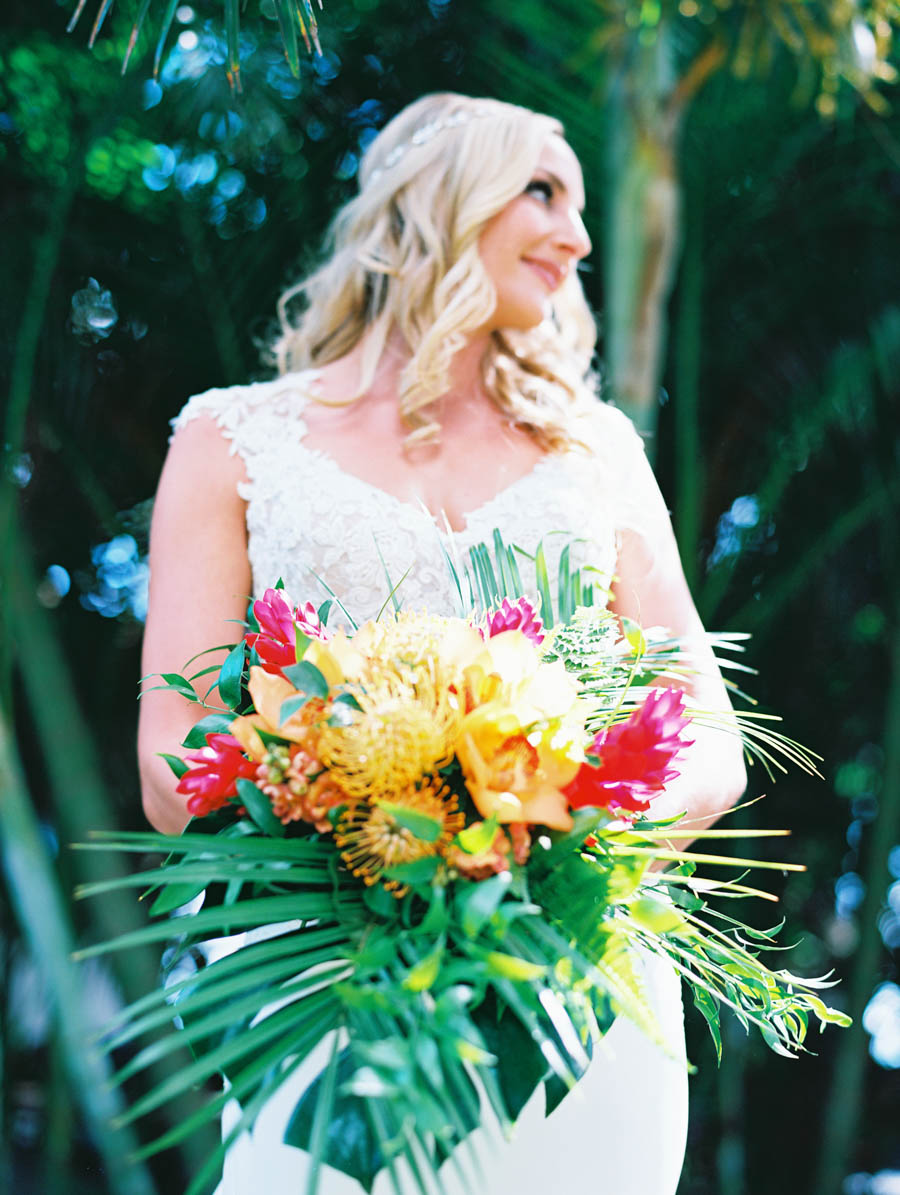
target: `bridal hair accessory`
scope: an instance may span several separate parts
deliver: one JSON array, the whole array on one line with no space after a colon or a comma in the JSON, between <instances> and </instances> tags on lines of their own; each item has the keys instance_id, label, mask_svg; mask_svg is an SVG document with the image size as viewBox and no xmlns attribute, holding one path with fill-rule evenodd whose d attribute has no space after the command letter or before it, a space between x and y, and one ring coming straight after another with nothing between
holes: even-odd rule
<instances>
[{"instance_id":1,"label":"bridal hair accessory","mask_svg":"<svg viewBox=\"0 0 900 1195\"><path fill-rule=\"evenodd\" d=\"M393 168L406 154L411 149L423 146L447 129L460 127L473 121L492 115L493 110L485 105L466 110L461 109L444 118L438 119L419 126L412 134L409 139L397 145L386 155L383 165L370 172L367 182L371 184L381 178L385 172Z\"/></svg>"}]
</instances>

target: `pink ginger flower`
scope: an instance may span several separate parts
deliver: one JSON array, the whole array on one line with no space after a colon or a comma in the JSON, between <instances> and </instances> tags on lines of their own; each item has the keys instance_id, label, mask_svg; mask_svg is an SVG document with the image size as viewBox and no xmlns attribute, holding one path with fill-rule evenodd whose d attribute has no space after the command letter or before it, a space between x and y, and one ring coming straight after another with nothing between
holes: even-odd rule
<instances>
[{"instance_id":1,"label":"pink ginger flower","mask_svg":"<svg viewBox=\"0 0 900 1195\"><path fill-rule=\"evenodd\" d=\"M180 779L175 791L188 795L187 808L193 817L201 817L221 808L233 797L237 795L237 778L251 779L255 777L257 765L245 756L239 743L232 735L211 733L206 735L206 746L197 751L186 755L185 759L194 764Z\"/></svg>"},{"instance_id":2,"label":"pink ginger flower","mask_svg":"<svg viewBox=\"0 0 900 1195\"><path fill-rule=\"evenodd\" d=\"M543 624L536 611L527 598L520 597L513 604L505 597L499 608L487 615L487 637L490 638L505 631L518 629L530 640L538 645L544 640Z\"/></svg>"},{"instance_id":3,"label":"pink ginger flower","mask_svg":"<svg viewBox=\"0 0 900 1195\"><path fill-rule=\"evenodd\" d=\"M320 621L316 609L312 603L307 601L302 607L298 605L294 612L294 621L299 630L309 638L327 641L330 637L326 627Z\"/></svg>"},{"instance_id":4,"label":"pink ginger flower","mask_svg":"<svg viewBox=\"0 0 900 1195\"><path fill-rule=\"evenodd\" d=\"M244 638L249 647L255 647L263 669L271 674L281 674L283 668L296 663L296 630L309 637L324 640L328 638L327 632L320 622L314 606L309 602L292 610L290 602L282 590L269 588L253 605L253 612L260 628L259 632L247 632Z\"/></svg>"},{"instance_id":5,"label":"pink ginger flower","mask_svg":"<svg viewBox=\"0 0 900 1195\"><path fill-rule=\"evenodd\" d=\"M653 797L662 791L667 783L681 773L672 766L673 760L692 743L680 737L691 719L685 712L683 691L675 688L651 690L641 707L635 710L625 722L612 725L597 735L587 752L596 762L582 765L574 780L563 791L572 807L596 806L634 814L647 810Z\"/></svg>"}]
</instances>

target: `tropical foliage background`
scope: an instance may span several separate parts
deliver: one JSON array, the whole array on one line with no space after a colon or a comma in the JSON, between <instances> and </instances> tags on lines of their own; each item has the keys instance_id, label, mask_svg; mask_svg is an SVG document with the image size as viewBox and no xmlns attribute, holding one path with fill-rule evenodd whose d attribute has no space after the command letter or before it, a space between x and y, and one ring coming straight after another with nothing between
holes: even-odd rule
<instances>
[{"instance_id":1,"label":"tropical foliage background","mask_svg":"<svg viewBox=\"0 0 900 1195\"><path fill-rule=\"evenodd\" d=\"M21 1194L178 1191L205 1143L136 1165L127 1158L134 1141L111 1127L118 1101L87 1042L116 1002L152 986L160 959L137 955L116 973L72 964L76 944L138 924L143 913L123 902L72 903L72 889L112 865L68 848L95 826L141 826L133 747L148 513L172 416L191 392L262 375L259 353L279 291L312 261L331 212L351 192L359 153L383 121L421 92L450 88L525 103L561 116L585 168L594 256L584 281L602 321L608 384L648 432L702 616L711 628L750 630L760 703L783 713L790 733L824 754L824 783L791 774L741 818L795 829L782 856L809 868L779 886L793 968L842 978L834 998L855 1015L855 1029L810 1043L818 1053L790 1065L731 1027L719 1071L699 1017L688 1016L693 1111L683 1195L862 1195L900 1191L900 975L900 558L898 545L900 422L900 93L892 85L896 1L669 0L328 0L318 17L322 54L293 53L290 21L313 10L280 1L88 4L70 35L75 0L9 0L0 19L0 322L6 395L0 499L0 817L4 873L0 898L0 1186ZM136 16L145 16L125 75L120 70ZM156 80L152 60L167 21L168 36ZM86 41L98 13L105 21L91 50ZM753 774L752 793L771 787Z\"/></svg>"}]
</instances>

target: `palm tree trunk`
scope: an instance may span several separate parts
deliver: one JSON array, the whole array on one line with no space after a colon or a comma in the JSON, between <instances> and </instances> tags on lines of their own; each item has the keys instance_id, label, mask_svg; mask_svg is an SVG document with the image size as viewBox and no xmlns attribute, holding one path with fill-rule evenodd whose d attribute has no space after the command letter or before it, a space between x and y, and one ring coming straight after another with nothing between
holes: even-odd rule
<instances>
[{"instance_id":1,"label":"palm tree trunk","mask_svg":"<svg viewBox=\"0 0 900 1195\"><path fill-rule=\"evenodd\" d=\"M667 34L662 30L652 46L635 48L627 68L618 70L609 96L609 206L605 260L605 354L611 395L651 440L656 429L660 372L665 344L665 309L675 265L679 212L679 194L675 163L675 145L681 122L669 114L668 101L673 68Z\"/></svg>"},{"instance_id":2,"label":"palm tree trunk","mask_svg":"<svg viewBox=\"0 0 900 1195\"><path fill-rule=\"evenodd\" d=\"M695 196L686 223L677 320L675 331L675 451L676 461L674 523L685 575L691 590L695 589L698 578L701 523L704 489L704 476L699 427L700 366L702 349L703 307L703 281L702 208L699 196Z\"/></svg>"},{"instance_id":3,"label":"palm tree trunk","mask_svg":"<svg viewBox=\"0 0 900 1195\"><path fill-rule=\"evenodd\" d=\"M677 263L679 247L680 193L677 152L685 115L690 101L723 61L724 50L716 41L700 52L681 77L677 76L670 19L662 18L648 43L641 31L633 34L614 71L608 100L611 134L608 144L609 192L605 262L606 302L604 317L608 378L612 396L632 418L639 430L652 438L656 430L660 381L666 342L666 308Z\"/></svg>"}]
</instances>

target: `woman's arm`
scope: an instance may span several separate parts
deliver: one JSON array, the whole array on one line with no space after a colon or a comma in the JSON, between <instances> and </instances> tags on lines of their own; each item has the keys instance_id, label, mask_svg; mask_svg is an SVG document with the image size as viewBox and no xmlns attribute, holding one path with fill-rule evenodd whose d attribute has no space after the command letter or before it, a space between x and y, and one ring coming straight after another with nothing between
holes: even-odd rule
<instances>
[{"instance_id":1,"label":"woman's arm","mask_svg":"<svg viewBox=\"0 0 900 1195\"><path fill-rule=\"evenodd\" d=\"M202 416L185 424L174 436L156 495L151 532L149 605L143 645L142 671L145 678L154 673L183 671L186 661L207 648L236 641L241 631L234 621L243 619L252 583L246 544L245 507L236 487L246 477L240 457L230 454L228 444L211 418ZM186 798L175 791L176 780L159 752L175 752L192 725L208 712L173 691L146 692L140 702L138 750L144 812L154 827L163 832L180 833L187 821ZM209 664L221 662L223 652L198 659L189 671L197 671ZM198 695L203 696L210 684L208 676L195 683ZM147 690L155 683L148 678L144 686Z\"/></svg>"},{"instance_id":2,"label":"woman's arm","mask_svg":"<svg viewBox=\"0 0 900 1195\"><path fill-rule=\"evenodd\" d=\"M637 457L629 476L629 506L634 527L622 531L612 606L617 613L632 618L644 627L664 626L684 641L693 671L684 684L699 709L731 713L731 702L686 583L668 511L643 451L637 446ZM652 804L653 815L664 817L687 810L691 830L709 826L739 799L747 784L741 741L737 734L693 723L687 734L695 743L674 763L680 774ZM677 845L683 849L688 843L680 839Z\"/></svg>"}]
</instances>

